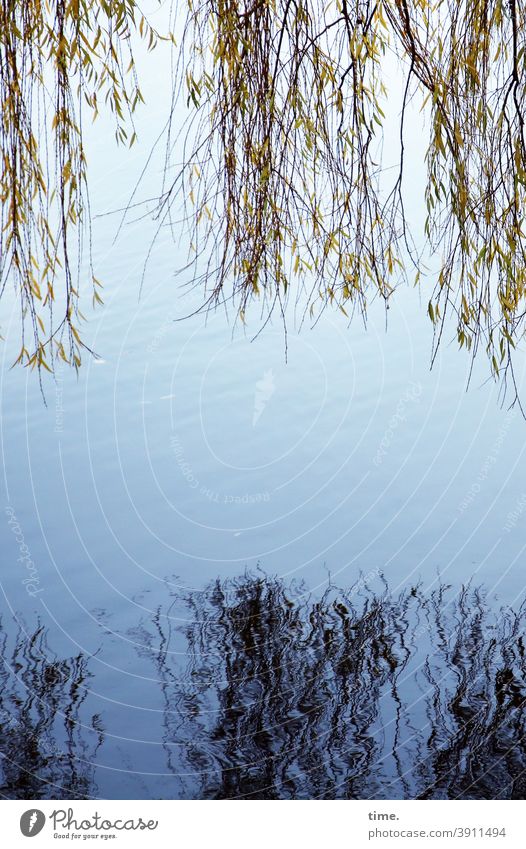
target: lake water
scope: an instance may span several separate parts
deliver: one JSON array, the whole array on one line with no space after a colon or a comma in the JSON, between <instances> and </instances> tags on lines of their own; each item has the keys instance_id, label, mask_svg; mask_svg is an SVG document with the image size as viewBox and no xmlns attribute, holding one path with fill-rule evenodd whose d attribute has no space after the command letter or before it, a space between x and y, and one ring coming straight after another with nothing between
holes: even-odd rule
<instances>
[{"instance_id":1,"label":"lake water","mask_svg":"<svg viewBox=\"0 0 526 849\"><path fill-rule=\"evenodd\" d=\"M16 308L4 299L1 387L2 513L0 528L2 594L1 793L6 798L524 798L525 588L525 424L518 411L504 407L481 362L466 390L470 361L446 340L430 372L431 336L425 297L408 288L398 291L388 315L372 304L367 328L328 310L314 327L289 317L287 362L282 325L277 320L256 337L261 324L254 315L246 329L222 313L178 321L200 302L174 273L187 251L162 231L150 258L140 299L141 271L155 226L147 219L129 222L114 242L118 216L94 219L95 266L105 285L105 308L90 313L85 333L101 360L86 360L78 378L64 369L45 384L46 407L34 376L10 367L17 340ZM113 152L102 122L90 135L93 213L102 214L126 203L145 151ZM142 136L146 149L163 117L163 103L151 93ZM160 164L155 159L147 179L157 188ZM524 359L519 352L516 367L523 386Z\"/></svg>"}]
</instances>

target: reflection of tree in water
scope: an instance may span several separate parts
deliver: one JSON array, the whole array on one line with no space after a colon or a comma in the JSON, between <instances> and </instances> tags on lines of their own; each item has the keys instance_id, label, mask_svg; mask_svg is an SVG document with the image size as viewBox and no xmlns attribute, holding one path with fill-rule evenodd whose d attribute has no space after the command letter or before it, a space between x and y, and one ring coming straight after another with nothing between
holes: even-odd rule
<instances>
[{"instance_id":1,"label":"reflection of tree in water","mask_svg":"<svg viewBox=\"0 0 526 849\"><path fill-rule=\"evenodd\" d=\"M163 616L155 618L161 647L156 660L165 698L165 741L170 769L181 776L182 795L210 798L249 796L257 798L525 798L526 773L524 611L491 613L480 591L467 587L456 597L442 588L426 596L418 587L394 597L385 592L381 597L358 589L345 592L330 590L318 601L276 579L247 577L213 584L206 592L188 594L187 603L193 618L184 630L189 648L184 672L176 672L169 657L173 640ZM181 773L195 773L191 786Z\"/></svg>"},{"instance_id":2,"label":"reflection of tree in water","mask_svg":"<svg viewBox=\"0 0 526 849\"><path fill-rule=\"evenodd\" d=\"M162 742L165 754L156 768L170 774L157 780L144 774L144 795L190 798L225 798L243 796L258 798L526 798L526 747L524 701L526 696L525 609L493 613L480 590L465 587L459 595L444 587L427 594L418 587L396 594L371 592L363 583L345 592L332 588L320 598L308 595L304 587L268 577L247 575L234 580L217 581L200 592L176 593L171 607L159 609L151 621L136 626L143 658L154 659L162 698L162 728L151 728L151 713L140 718L143 736ZM0 626L3 663L0 670L0 792L6 798L79 798L97 795L96 767L104 737L101 719L88 710L89 660L81 654L61 659L54 655L43 626L30 633L20 629L8 640ZM141 751L130 750L129 772L144 770ZM185 624L174 617L176 606ZM183 653L183 664L177 664L178 651Z\"/></svg>"},{"instance_id":3,"label":"reflection of tree in water","mask_svg":"<svg viewBox=\"0 0 526 849\"><path fill-rule=\"evenodd\" d=\"M85 686L89 677L86 660L83 655L59 660L52 652L47 642L46 630L39 624L31 633L19 628L11 644L0 625L0 641L2 662L0 670L0 791L4 797L15 799L56 798L80 798L94 795L92 763L103 737L97 716L91 718L91 733L81 724L79 710L86 696Z\"/></svg>"}]
</instances>

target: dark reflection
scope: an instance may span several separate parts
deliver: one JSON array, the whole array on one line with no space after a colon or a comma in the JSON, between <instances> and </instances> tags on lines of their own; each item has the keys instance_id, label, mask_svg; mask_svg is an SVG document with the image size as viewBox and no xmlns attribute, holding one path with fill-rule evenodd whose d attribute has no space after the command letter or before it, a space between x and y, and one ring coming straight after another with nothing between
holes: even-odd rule
<instances>
[{"instance_id":1,"label":"dark reflection","mask_svg":"<svg viewBox=\"0 0 526 849\"><path fill-rule=\"evenodd\" d=\"M188 647L187 667L183 675L175 676L169 660L170 633L157 619L161 649L156 660L165 695L165 737L173 771L201 773L192 795L204 798L250 797L263 799L336 798L524 798L526 776L524 610L491 613L480 590L465 588L457 595L443 587L427 596L417 587L397 595L374 595L360 585L346 592L331 589L320 599L311 598L299 587L287 587L276 578L247 576L231 582L218 581L205 592L186 598L194 620L185 630ZM183 763L173 764L174 753L186 752Z\"/></svg>"},{"instance_id":2,"label":"dark reflection","mask_svg":"<svg viewBox=\"0 0 526 849\"><path fill-rule=\"evenodd\" d=\"M81 655L60 659L53 655L42 626L28 636L20 630L10 649L3 635L0 698L2 795L12 798L80 798L99 794L98 785L112 744L110 732L120 731L123 717L110 702L117 692L135 738L156 742L140 747L122 744L127 770L141 782L140 797L297 799L324 798L485 798L524 799L526 787L525 671L526 610L495 609L478 588L466 587L459 592L443 586L427 594L418 586L393 595L388 588L374 593L362 582L346 591L330 587L322 597L309 594L303 586L262 575L246 575L234 580L217 581L201 592L178 593L148 621L141 621L133 631L143 665L153 663L160 710L153 713L128 709L124 676L116 677L101 717L89 711L84 699L98 668ZM106 772L103 796L118 795L119 789ZM130 643L122 642L122 653L130 652Z\"/></svg>"},{"instance_id":3,"label":"dark reflection","mask_svg":"<svg viewBox=\"0 0 526 849\"><path fill-rule=\"evenodd\" d=\"M40 624L30 631L18 625L13 638L10 642L0 622L0 642L1 647L0 684L0 792L4 798L19 799L60 798L64 797L81 798L94 795L93 763L103 738L98 716L91 717L90 726L84 726L80 719L81 706L86 697L86 683L89 676L86 659L82 655L60 660L48 646L46 630Z\"/></svg>"}]
</instances>

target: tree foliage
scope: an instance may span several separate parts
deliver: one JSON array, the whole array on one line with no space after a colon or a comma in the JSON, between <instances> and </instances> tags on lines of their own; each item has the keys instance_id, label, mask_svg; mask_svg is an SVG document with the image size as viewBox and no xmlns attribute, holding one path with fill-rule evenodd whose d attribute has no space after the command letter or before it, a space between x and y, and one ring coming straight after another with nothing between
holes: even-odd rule
<instances>
[{"instance_id":1,"label":"tree foliage","mask_svg":"<svg viewBox=\"0 0 526 849\"><path fill-rule=\"evenodd\" d=\"M347 315L365 311L373 297L388 301L399 282L410 277L428 285L428 313L435 327L435 346L452 317L460 346L475 354L485 348L495 375L513 373L512 352L524 332L526 272L523 214L526 189L525 87L526 6L520 0L217 0L189 0L183 39L178 45L178 77L194 115L182 170L160 199L158 214L162 223L183 196L193 233L196 279L203 284L206 305L232 300L243 319L249 302L258 295L267 309L282 309L291 292L300 297L312 313L332 302ZM56 277L65 283L69 303L59 328L67 328L75 362L81 344L71 318L78 298L67 259L67 229L81 217L85 170L79 114L81 101L95 112L102 92L117 116L117 137L125 141L124 112L131 112L141 97L131 59L131 76L126 76L131 31L156 38L133 1L98 3L3 3L1 12L3 121L0 142L4 162L2 247L4 279L12 271L42 356L46 344L38 327L40 303L52 302ZM409 108L422 111L429 133L426 152L424 251L436 268L425 277L416 238L405 213L407 112ZM49 127L54 145L57 223L53 234L48 231L50 191L32 129L37 104L46 101L45 76L54 76L53 111ZM386 103L400 91L399 137L395 171L382 166L382 145L386 124ZM396 56L398 80L388 76ZM44 256L44 265L35 266L37 248Z\"/></svg>"},{"instance_id":2,"label":"tree foliage","mask_svg":"<svg viewBox=\"0 0 526 849\"><path fill-rule=\"evenodd\" d=\"M306 285L311 307L333 301L345 312L357 306L363 311L375 294L388 300L404 270L415 266L417 280L422 273L404 211L406 115L411 100L425 114L430 132L426 154L427 182L425 186L427 251L439 261L435 285L427 306L439 341L448 312L454 315L459 344L475 353L483 342L496 375L511 362L510 353L524 330L526 268L523 217L526 181L526 154L524 124L525 48L525 5L519 0L440 0L324 1L316 0L203 0L190 14L186 36L193 41L187 78L191 98L205 116L196 153L204 176L199 182L196 222L205 222L204 242L211 237L219 260L209 275L216 298L232 278L242 309L252 294L264 291L280 302L284 293L298 283ZM380 145L385 122L385 103L397 81L388 79L385 70L388 55L398 56L402 90L398 166L394 178L382 169ZM212 225L202 213L212 207Z\"/></svg>"},{"instance_id":3,"label":"tree foliage","mask_svg":"<svg viewBox=\"0 0 526 849\"><path fill-rule=\"evenodd\" d=\"M79 263L85 226L89 227L86 163L82 131L86 111L96 118L101 103L114 112L116 141L134 144L135 134L130 134L130 118L142 98L130 45L133 31L147 39L150 49L156 46L157 36L133 0L4 0L0 5L0 281L2 294L8 281L14 284L19 299L22 325L21 349L17 362L50 369L57 356L78 367L84 345L79 330ZM100 302L99 282L92 273L90 282L94 302Z\"/></svg>"}]
</instances>

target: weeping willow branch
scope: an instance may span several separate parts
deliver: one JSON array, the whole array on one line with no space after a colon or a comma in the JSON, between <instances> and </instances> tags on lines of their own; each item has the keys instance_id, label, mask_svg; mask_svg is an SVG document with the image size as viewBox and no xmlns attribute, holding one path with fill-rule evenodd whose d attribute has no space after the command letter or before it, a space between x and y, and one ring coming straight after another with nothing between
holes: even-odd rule
<instances>
[{"instance_id":1,"label":"weeping willow branch","mask_svg":"<svg viewBox=\"0 0 526 849\"><path fill-rule=\"evenodd\" d=\"M526 186L525 87L526 7L523 0L380 0L188 0L184 37L178 49L175 90L185 90L193 119L184 148L184 166L172 184L166 181L158 211L160 224L172 220L174 205L183 198L191 231L196 284L201 284L205 307L231 300L244 321L249 304L256 299L269 314L294 294L312 316L331 303L348 315L366 313L373 298L388 302L402 279L432 280L427 297L436 350L452 320L460 347L487 353L494 377L513 375L512 353L524 334L526 270L523 216ZM102 101L115 113L117 141L134 143L132 114L141 97L130 45L135 32L154 48L158 39L134 0L116 2L7 0L0 3L1 282L12 279L19 295L22 320L21 363L47 367L56 355L79 366L83 344L79 331L78 251L71 253L72 238L81 244L88 219L86 164L82 141L82 110L96 114ZM408 108L420 108L429 131L426 150L424 246L406 215ZM400 101L398 148L387 151L398 166L390 170L383 155L393 91ZM400 80L388 78L395 56ZM434 271L425 274L421 256L427 256ZM95 278L91 282L95 302L101 298ZM47 137L50 151L41 150Z\"/></svg>"},{"instance_id":2,"label":"weeping willow branch","mask_svg":"<svg viewBox=\"0 0 526 849\"><path fill-rule=\"evenodd\" d=\"M181 190L191 203L196 267L204 256L208 261L200 279L208 293L207 305L232 297L243 319L250 300L261 295L271 309L291 292L305 296L311 313L332 302L345 313L365 312L375 296L388 301L399 282L415 270L419 281L422 269L404 207L404 119L409 105L421 108L430 131L426 152L427 182L423 188L427 210L424 251L438 266L428 298L428 314L435 328L435 352L441 338L447 313L453 317L459 345L475 355L482 344L496 377L507 373L514 347L524 334L526 268L523 212L525 207L526 157L524 117L526 22L522 0L435 0L366 0L205 0L189 8L185 31L186 61L184 72L189 102L199 112L196 149L160 204L161 217ZM398 57L402 89L397 177L381 166L387 104L393 86L386 73L387 57Z\"/></svg>"},{"instance_id":3,"label":"weeping willow branch","mask_svg":"<svg viewBox=\"0 0 526 849\"><path fill-rule=\"evenodd\" d=\"M21 325L21 348L16 363L52 370L57 356L78 368L85 345L78 327L82 317L79 307L80 265L85 229L89 225L86 162L83 144L83 112L97 116L100 101L114 113L116 142L134 144L132 113L142 99L130 44L133 32L146 39L151 50L159 38L133 0L48 0L1 0L0 5L0 281L2 295L8 282L15 286L20 305ZM89 283L94 303L102 302L99 282L91 271Z\"/></svg>"}]
</instances>

